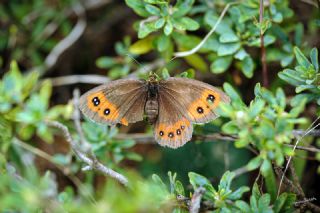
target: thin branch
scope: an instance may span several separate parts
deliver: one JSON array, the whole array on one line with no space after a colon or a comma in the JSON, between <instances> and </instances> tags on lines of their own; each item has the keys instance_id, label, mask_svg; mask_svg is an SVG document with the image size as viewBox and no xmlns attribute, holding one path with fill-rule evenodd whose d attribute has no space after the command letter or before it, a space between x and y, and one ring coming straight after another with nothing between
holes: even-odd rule
<instances>
[{"instance_id":1,"label":"thin branch","mask_svg":"<svg viewBox=\"0 0 320 213\"><path fill-rule=\"evenodd\" d=\"M49 79L52 83L53 86L60 86L76 84L80 83L91 84L103 84L108 82L112 80L111 79L107 77L100 75L71 75L69 76L64 76L60 77L50 78Z\"/></svg>"},{"instance_id":2,"label":"thin branch","mask_svg":"<svg viewBox=\"0 0 320 213\"><path fill-rule=\"evenodd\" d=\"M320 115L309 127L305 132L305 134L300 137L296 142L293 148L293 153L297 147L299 143L302 139L303 138L311 132L315 130L320 124L320 123L319 123L313 127L312 126L320 119ZM287 170L289 165L292 158L292 156L290 156L288 160L284 171L279 184L278 192L277 197L278 197L280 193L281 187L283 181Z\"/></svg>"},{"instance_id":3,"label":"thin branch","mask_svg":"<svg viewBox=\"0 0 320 213\"><path fill-rule=\"evenodd\" d=\"M81 116L79 108L79 103L80 93L79 89L74 89L73 94L73 106L74 104L73 116L74 124L77 132L80 138L79 142L80 142L79 144L81 148L84 152L92 154L92 151L91 146L87 141L85 138L81 125L80 118L81 120ZM93 154L92 156L94 156Z\"/></svg>"},{"instance_id":4,"label":"thin branch","mask_svg":"<svg viewBox=\"0 0 320 213\"><path fill-rule=\"evenodd\" d=\"M82 3L78 3L73 6L73 11L77 14L78 18L78 20L76 24L70 33L55 46L47 56L45 60L43 65L41 67L37 67L34 69L39 69L41 75L42 74L43 75L46 71L51 70L55 65L62 54L68 49L81 37L84 32L87 25L86 21L85 10L81 4Z\"/></svg>"},{"instance_id":5,"label":"thin branch","mask_svg":"<svg viewBox=\"0 0 320 213\"><path fill-rule=\"evenodd\" d=\"M262 72L263 74L263 85L266 87L268 87L269 83L268 82L268 73L266 59L266 52L264 44L264 34L262 26L263 25L263 21L264 5L264 1L262 0L260 0L260 16L259 14L260 31L261 53Z\"/></svg>"},{"instance_id":6,"label":"thin branch","mask_svg":"<svg viewBox=\"0 0 320 213\"><path fill-rule=\"evenodd\" d=\"M174 53L175 58L180 57L185 57L191 55L195 53L202 47L212 34L213 34L220 23L231 5L237 4L240 2L231 2L233 3L228 3L225 7L221 14L219 18L213 27L200 43L197 46L190 50L189 51L179 52Z\"/></svg>"},{"instance_id":7,"label":"thin branch","mask_svg":"<svg viewBox=\"0 0 320 213\"><path fill-rule=\"evenodd\" d=\"M68 76L64 76L52 78L48 78L52 83L53 86L62 86L76 84L80 83L89 84L104 84L111 81L111 79L107 77L100 75L70 75ZM135 79L139 77L139 75L145 74L156 69L165 65L165 61L161 59L158 59L153 62L149 63L138 69L134 72L130 74L125 78L130 79Z\"/></svg>"},{"instance_id":8,"label":"thin branch","mask_svg":"<svg viewBox=\"0 0 320 213\"><path fill-rule=\"evenodd\" d=\"M153 136L149 134L143 133L132 133L128 134L120 133L114 137L119 140L130 139L134 140L137 144L156 144L156 142ZM228 141L234 141L238 139L235 135L231 135L218 133L212 133L214 134L202 135L193 135L192 140L192 141L196 141L198 140L204 142L212 142L217 140ZM320 149L314 147L308 146L309 147L301 146L296 146L295 149L307 151L316 153L320 153ZM314 134L312 130L305 135L316 136L320 136L320 135ZM294 147L294 145L290 144L284 144L284 146L290 147ZM293 136L298 137L298 134ZM301 130L295 130L298 131L303 131Z\"/></svg>"},{"instance_id":9,"label":"thin branch","mask_svg":"<svg viewBox=\"0 0 320 213\"><path fill-rule=\"evenodd\" d=\"M80 150L77 144L72 138L67 127L64 125L58 122L54 121L46 121L46 125L57 128L61 130L65 139L70 145L71 148L79 159L88 165L85 168L85 170L92 170L90 169L96 170L104 174L105 175L115 179L125 186L128 184L128 179L124 176L122 174L118 173L113 170L109 168L108 168L98 161L87 156L84 152Z\"/></svg>"},{"instance_id":10,"label":"thin branch","mask_svg":"<svg viewBox=\"0 0 320 213\"><path fill-rule=\"evenodd\" d=\"M310 199L306 199L305 195L303 191L297 187L296 183L291 181L291 180L286 177L284 171L280 170L282 169L278 167L275 167L275 172L279 178L281 176L283 184L287 187L289 191L295 193L299 199L304 201ZM300 206L298 205L297 204L301 204L300 209L303 209L304 207L305 206L313 212L320 212L320 207L310 202L300 202L302 201L298 202L297 203L296 206Z\"/></svg>"},{"instance_id":11,"label":"thin branch","mask_svg":"<svg viewBox=\"0 0 320 213\"><path fill-rule=\"evenodd\" d=\"M189 210L190 213L198 213L200 208L201 199L206 190L202 187L200 187L195 190L193 195L191 199Z\"/></svg>"}]
</instances>

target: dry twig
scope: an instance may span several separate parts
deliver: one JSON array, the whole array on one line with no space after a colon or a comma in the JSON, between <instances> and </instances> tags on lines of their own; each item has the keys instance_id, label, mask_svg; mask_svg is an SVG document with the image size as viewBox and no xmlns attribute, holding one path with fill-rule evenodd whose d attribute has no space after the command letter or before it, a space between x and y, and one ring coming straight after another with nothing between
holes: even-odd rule
<instances>
[{"instance_id":1,"label":"dry twig","mask_svg":"<svg viewBox=\"0 0 320 213\"><path fill-rule=\"evenodd\" d=\"M57 128L61 130L66 141L69 143L71 148L79 159L88 165L82 169L85 170L96 170L104 174L105 175L115 179L125 186L128 184L128 179L124 176L122 174L118 173L111 169L105 166L97 160L94 158L89 157L87 154L80 150L77 144L72 138L66 126L56 121L46 121L46 125Z\"/></svg>"}]
</instances>

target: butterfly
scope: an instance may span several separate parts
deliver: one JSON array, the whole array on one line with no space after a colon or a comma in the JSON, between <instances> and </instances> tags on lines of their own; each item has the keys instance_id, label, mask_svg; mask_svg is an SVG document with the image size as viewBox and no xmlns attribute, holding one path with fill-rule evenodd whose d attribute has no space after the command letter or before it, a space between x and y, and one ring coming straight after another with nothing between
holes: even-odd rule
<instances>
[{"instance_id":1,"label":"butterfly","mask_svg":"<svg viewBox=\"0 0 320 213\"><path fill-rule=\"evenodd\" d=\"M160 145L172 148L177 148L182 146L192 138L193 128L193 123L206 123L218 117L215 110L220 102L229 103L230 99L226 94L217 88L203 82L191 79L178 77L170 77L159 81L156 76L151 74L147 80L125 79L116 80L106 84L97 87L89 91L80 97L79 107L83 114L95 122L103 124L112 125L118 124L127 125L144 119L144 115L150 123L154 125L154 138Z\"/></svg>"}]
</instances>

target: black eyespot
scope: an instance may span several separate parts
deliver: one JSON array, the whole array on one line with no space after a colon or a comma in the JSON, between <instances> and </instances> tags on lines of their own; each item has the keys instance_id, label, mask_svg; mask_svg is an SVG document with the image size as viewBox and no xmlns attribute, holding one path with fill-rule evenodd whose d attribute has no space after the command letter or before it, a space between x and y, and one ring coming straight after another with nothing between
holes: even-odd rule
<instances>
[{"instance_id":1,"label":"black eyespot","mask_svg":"<svg viewBox=\"0 0 320 213\"><path fill-rule=\"evenodd\" d=\"M181 130L179 129L177 129L176 132L177 135L181 135Z\"/></svg>"},{"instance_id":2,"label":"black eyespot","mask_svg":"<svg viewBox=\"0 0 320 213\"><path fill-rule=\"evenodd\" d=\"M98 106L100 103L100 99L98 97L94 97L92 100L92 103L95 105L93 106Z\"/></svg>"},{"instance_id":3,"label":"black eyespot","mask_svg":"<svg viewBox=\"0 0 320 213\"><path fill-rule=\"evenodd\" d=\"M201 114L204 112L203 108L202 107L198 107L197 110L198 113Z\"/></svg>"},{"instance_id":4,"label":"black eyespot","mask_svg":"<svg viewBox=\"0 0 320 213\"><path fill-rule=\"evenodd\" d=\"M104 114L107 115L111 114L110 113L110 109L108 108L104 110Z\"/></svg>"},{"instance_id":5,"label":"black eyespot","mask_svg":"<svg viewBox=\"0 0 320 213\"><path fill-rule=\"evenodd\" d=\"M185 128L186 127L182 125L181 128L181 130L184 130Z\"/></svg>"},{"instance_id":6,"label":"black eyespot","mask_svg":"<svg viewBox=\"0 0 320 213\"><path fill-rule=\"evenodd\" d=\"M169 138L173 138L174 136L174 135L171 131L168 135Z\"/></svg>"},{"instance_id":7,"label":"black eyespot","mask_svg":"<svg viewBox=\"0 0 320 213\"><path fill-rule=\"evenodd\" d=\"M161 130L159 133L160 136L163 136L164 134L163 130L162 132Z\"/></svg>"},{"instance_id":8,"label":"black eyespot","mask_svg":"<svg viewBox=\"0 0 320 213\"><path fill-rule=\"evenodd\" d=\"M209 94L207 98L207 102L208 101L214 102L215 98L213 95Z\"/></svg>"}]
</instances>

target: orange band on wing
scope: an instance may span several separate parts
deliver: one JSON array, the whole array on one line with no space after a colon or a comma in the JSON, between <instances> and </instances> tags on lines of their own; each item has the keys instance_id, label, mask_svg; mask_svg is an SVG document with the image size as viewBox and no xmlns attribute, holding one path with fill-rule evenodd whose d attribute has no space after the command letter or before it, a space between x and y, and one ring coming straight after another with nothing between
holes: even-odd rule
<instances>
[{"instance_id":1,"label":"orange band on wing","mask_svg":"<svg viewBox=\"0 0 320 213\"><path fill-rule=\"evenodd\" d=\"M221 100L220 94L212 90L207 89L205 90L204 90L199 98L190 104L188 111L189 116L193 118L198 119L202 118L206 116L214 109L215 109L220 102Z\"/></svg>"},{"instance_id":2,"label":"orange band on wing","mask_svg":"<svg viewBox=\"0 0 320 213\"><path fill-rule=\"evenodd\" d=\"M87 105L89 108L91 110L95 112L101 117L107 120L114 121L118 120L119 114L117 107L109 101L102 92L98 92L92 94L87 97Z\"/></svg>"},{"instance_id":3,"label":"orange band on wing","mask_svg":"<svg viewBox=\"0 0 320 213\"><path fill-rule=\"evenodd\" d=\"M189 123L191 122L186 119L183 119L171 125L166 124L162 123L159 123L156 129L156 133L161 139L166 140L175 139L184 136L185 132L190 125L192 125Z\"/></svg>"},{"instance_id":4,"label":"orange band on wing","mask_svg":"<svg viewBox=\"0 0 320 213\"><path fill-rule=\"evenodd\" d=\"M122 124L126 126L128 126L128 120L126 118L122 118L120 122Z\"/></svg>"}]
</instances>

